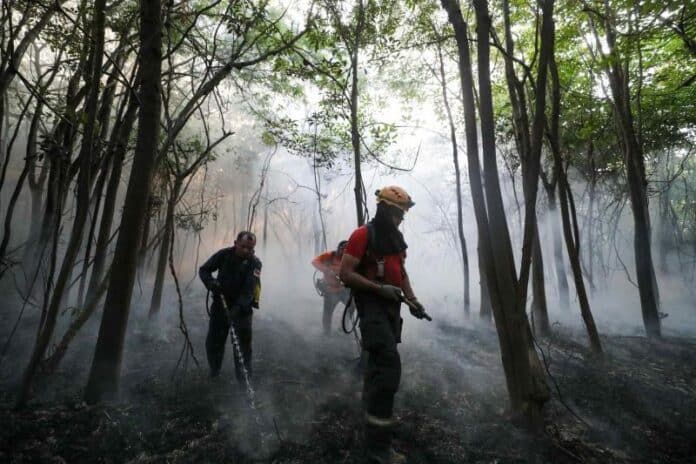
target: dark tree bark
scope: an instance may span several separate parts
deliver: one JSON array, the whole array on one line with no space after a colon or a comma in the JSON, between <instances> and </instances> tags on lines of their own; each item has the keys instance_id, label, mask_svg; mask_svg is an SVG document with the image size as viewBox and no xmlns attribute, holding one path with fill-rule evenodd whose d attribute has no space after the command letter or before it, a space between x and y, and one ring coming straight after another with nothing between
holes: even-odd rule
<instances>
[{"instance_id":1,"label":"dark tree bark","mask_svg":"<svg viewBox=\"0 0 696 464\"><path fill-rule=\"evenodd\" d=\"M174 226L176 206L190 184L185 181L192 176L208 158L214 148L233 133L225 132L222 136L213 142L208 139L208 146L187 166L182 166L178 157L169 164L168 170L174 178L167 203L162 233L162 237L159 252L152 297L148 316L153 319L160 311L164 280L167 264L170 260L173 249ZM272 156L271 154L266 160L263 167L260 186L253 196L250 202L248 211L249 221L247 225L247 230L253 230L253 224L256 208L262 192Z\"/></svg>"},{"instance_id":2,"label":"dark tree bark","mask_svg":"<svg viewBox=\"0 0 696 464\"><path fill-rule=\"evenodd\" d=\"M115 210L117 195L129 137L136 119L138 106L138 100L133 95L129 100L128 108L123 119L118 121L114 129L116 136L113 140L113 146L108 149L113 151L112 166L104 203L95 250L93 265L87 292L86 300L91 300L99 285L104 270Z\"/></svg>"},{"instance_id":3,"label":"dark tree bark","mask_svg":"<svg viewBox=\"0 0 696 464\"><path fill-rule=\"evenodd\" d=\"M84 254L78 294L78 306L82 307L85 303L85 291L88 279L88 270L92 261L91 257L92 247L97 233L97 225L103 198L103 191L107 183L107 178L113 165L113 150L108 149L113 145L113 141L108 142L109 147L103 147L109 131L112 107L118 82L116 78L119 74L116 70L112 70L104 88L97 116L99 123L99 133L95 141L95 154L103 153L100 157L93 160L93 168L100 167L99 174L91 195L92 200L91 213L92 218L86 244L84 248ZM129 100L127 92L121 100L115 119L120 122ZM120 47L112 58L115 62L114 68L121 68L125 59L125 54ZM128 31L122 31L121 45L128 35ZM113 132L112 139L118 136L117 131Z\"/></svg>"},{"instance_id":4,"label":"dark tree bark","mask_svg":"<svg viewBox=\"0 0 696 464\"><path fill-rule=\"evenodd\" d=\"M543 259L541 251L541 246L538 233L534 237L534 248L532 258L532 283L533 289L532 312L534 320L534 324L533 328L535 332L541 336L546 337L550 335L551 331L548 314L544 283L544 274Z\"/></svg>"},{"instance_id":5,"label":"dark tree bark","mask_svg":"<svg viewBox=\"0 0 696 464\"><path fill-rule=\"evenodd\" d=\"M605 2L605 10L601 18L604 28L606 45L609 51L603 61L605 73L609 81L615 118L623 152L627 183L634 222L634 251L637 281L639 290L642 314L646 332L649 337L661 337L661 324L659 314L659 293L652 256L651 231L647 192L647 180L645 170L643 148L638 138L631 106L632 102L629 84L629 67L622 62L616 43L617 30L615 22L616 16L609 4ZM599 42L599 37L595 33L599 51L603 47ZM590 10L589 15L595 14Z\"/></svg>"},{"instance_id":6,"label":"dark tree bark","mask_svg":"<svg viewBox=\"0 0 696 464\"><path fill-rule=\"evenodd\" d=\"M477 249L478 258L480 295L480 301L479 316L481 320L487 321L491 321L493 316L490 295L490 291L487 285L487 273L485 267L486 265L483 260L483 256L482 247L484 246L479 238Z\"/></svg>"},{"instance_id":7,"label":"dark tree bark","mask_svg":"<svg viewBox=\"0 0 696 464\"><path fill-rule=\"evenodd\" d=\"M138 245L146 217L152 174L156 159L161 109L160 83L162 56L162 42L161 5L160 0L140 0L140 27L141 49L139 59L138 97L141 105L135 155L125 201L123 214L101 323L93 360L85 393L85 399L91 403L98 402L105 397L115 395L118 389L123 349L137 262Z\"/></svg>"},{"instance_id":8,"label":"dark tree bark","mask_svg":"<svg viewBox=\"0 0 696 464\"><path fill-rule=\"evenodd\" d=\"M569 207L572 193L561 158L559 125L560 111L560 86L558 72L554 56L549 65L551 73L552 101L551 130L551 149L554 160L554 168L556 172L563 229L569 261L571 266L582 317L589 337L592 351L596 353L602 353L602 348L598 333L591 310L583 279L580 260L580 237L577 233L573 236Z\"/></svg>"},{"instance_id":9,"label":"dark tree bark","mask_svg":"<svg viewBox=\"0 0 696 464\"><path fill-rule=\"evenodd\" d=\"M149 312L149 318L153 317L160 311L164 279L166 269L170 250L170 242L172 239L174 231L174 218L175 208L180 196L181 190L183 183L183 178L177 176L173 184L167 204L162 240L160 246L152 297Z\"/></svg>"},{"instance_id":10,"label":"dark tree bark","mask_svg":"<svg viewBox=\"0 0 696 464\"><path fill-rule=\"evenodd\" d=\"M59 365L68 349L71 342L83 326L89 319L96 309L101 298L106 290L109 276L107 271L107 275L98 286L96 290L87 298L85 304L80 307L80 312L72 321L59 343L57 343L50 355L40 363L40 369L47 375L53 374Z\"/></svg>"},{"instance_id":11,"label":"dark tree bark","mask_svg":"<svg viewBox=\"0 0 696 464\"><path fill-rule=\"evenodd\" d=\"M480 106L486 186L485 199L480 171L473 91L473 82L467 28L456 0L440 0L454 28L458 51L460 75L463 94L469 177L479 236L480 249L501 349L501 355L512 409L517 413L522 414L537 427L541 425L541 409L548 396L548 389L533 366L539 364L536 352L531 348L530 331L523 304L519 304L513 256L498 179L493 128L493 113L489 69L489 51L488 38L490 23L486 1L475 1L477 21Z\"/></svg>"},{"instance_id":12,"label":"dark tree bark","mask_svg":"<svg viewBox=\"0 0 696 464\"><path fill-rule=\"evenodd\" d=\"M359 96L358 83L359 85L358 72L360 45L365 13L362 0L358 0L358 20L352 45L353 48L351 56L351 90L350 111L351 143L353 148L355 181L354 188L354 193L356 204L357 220L358 226L362 226L365 222L365 216L363 182L361 172L361 167L360 130L358 124L358 100Z\"/></svg>"},{"instance_id":13,"label":"dark tree bark","mask_svg":"<svg viewBox=\"0 0 696 464\"><path fill-rule=\"evenodd\" d=\"M453 162L455 171L455 175L457 210L457 228L460 245L462 270L463 281L464 313L466 317L470 317L470 288L469 265L466 241L463 225L463 209L462 200L461 177L459 162L458 144L455 125L449 102L444 65L444 61L439 40L437 46L439 66L439 78L441 85L444 105L448 119L452 149Z\"/></svg>"},{"instance_id":14,"label":"dark tree bark","mask_svg":"<svg viewBox=\"0 0 696 464\"><path fill-rule=\"evenodd\" d=\"M86 120L79 158L79 174L77 188L77 203L75 217L59 274L56 280L44 323L40 328L40 333L23 377L22 384L17 402L18 407L24 406L29 396L32 383L39 363L43 357L50 341L63 298L82 239L84 226L86 222L88 213L92 162L96 124L96 116L104 46L105 22L105 10L106 0L95 0L94 15L90 29L92 47L88 78L88 96L86 106Z\"/></svg>"},{"instance_id":15,"label":"dark tree bark","mask_svg":"<svg viewBox=\"0 0 696 464\"><path fill-rule=\"evenodd\" d=\"M544 122L545 88L541 86L545 80L546 71L539 70L539 77L542 83L537 83L533 126L530 128L529 111L524 84L517 77L514 66L514 43L511 30L509 2L505 0L503 4L505 39L505 51L504 56L506 81L512 109L514 139L520 158L525 206L525 215L523 245L523 253L520 274L520 290L526 294L526 284L529 274L529 262L533 265L532 280L532 312L534 316L534 328L541 336L548 336L550 332L544 277L543 257L539 241L536 215L532 216L530 209L535 207L540 170L539 164L543 131L541 132ZM542 36L541 41L549 39L547 30L547 37ZM540 61L546 57L542 55Z\"/></svg>"},{"instance_id":16,"label":"dark tree bark","mask_svg":"<svg viewBox=\"0 0 696 464\"><path fill-rule=\"evenodd\" d=\"M23 29L31 18L30 14L24 14L17 25L13 29L13 33L7 38L7 49L0 52L0 122L4 120L4 110L6 106L5 99L8 89L15 78L20 67L20 64L28 48L36 39L44 28L49 25L53 16L67 0L57 0L49 5L43 12L36 23L19 39L19 36ZM0 123L0 139L3 139L2 129L2 124ZM8 8L8 14L13 14L10 8Z\"/></svg>"},{"instance_id":17,"label":"dark tree bark","mask_svg":"<svg viewBox=\"0 0 696 464\"><path fill-rule=\"evenodd\" d=\"M7 248L10 242L12 221L16 204L24 183L28 176L34 168L37 150L36 149L37 141L38 125L42 115L43 105L38 103L31 121L29 132L27 138L27 143L25 161L25 165L19 177L16 182L15 188L8 204L5 218L2 242L0 244L0 278L7 267L1 265L5 257Z\"/></svg>"},{"instance_id":18,"label":"dark tree bark","mask_svg":"<svg viewBox=\"0 0 696 464\"><path fill-rule=\"evenodd\" d=\"M551 231L553 239L553 250L555 274L557 283L559 302L563 311L569 311L569 291L565 265L563 258L563 248L560 228L559 223L560 217L558 211L556 194L555 192L558 180L558 175L554 174L555 181L551 188L547 190L548 210L551 226Z\"/></svg>"}]
</instances>

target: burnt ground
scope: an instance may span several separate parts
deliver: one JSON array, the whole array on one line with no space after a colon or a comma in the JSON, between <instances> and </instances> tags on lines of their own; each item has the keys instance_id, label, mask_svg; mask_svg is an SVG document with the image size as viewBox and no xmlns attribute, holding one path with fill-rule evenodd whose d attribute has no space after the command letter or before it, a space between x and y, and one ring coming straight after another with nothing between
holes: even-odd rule
<instances>
[{"instance_id":1,"label":"burnt ground","mask_svg":"<svg viewBox=\"0 0 696 464\"><path fill-rule=\"evenodd\" d=\"M57 374L38 382L34 399L24 411L12 411L12 401L24 362L11 364L15 352L3 361L0 380L0 462L100 462L163 463L176 462L363 463L360 400L361 385L353 373L357 349L352 338L337 332L329 338L319 335L320 310L316 301L298 299L294 304L318 307L294 320L281 316L290 303L260 312L254 320L254 356L257 411L249 409L245 390L233 380L231 352L228 348L221 378L208 379L203 346L207 321L198 296L186 302L195 308L186 315L200 368L190 360L176 368L183 340L173 321L147 326L139 318L135 307L128 336L119 401L94 406L83 403L80 396L86 380L95 338L94 334L78 339ZM553 397L545 409L545 429L536 435L511 422L506 406L506 394L494 329L486 326L456 326L438 322L435 310L436 321L428 325L408 319L401 348L403 374L396 409L401 422L396 431L396 447L408 455L410 463L455 463L694 462L696 454L696 340L669 337L657 342L640 337L602 336L606 354L602 360L590 355L580 331L554 326L554 338L539 342L548 366ZM32 340L33 333L28 328L15 344ZM10 329L2 329L3 340Z\"/></svg>"}]
</instances>

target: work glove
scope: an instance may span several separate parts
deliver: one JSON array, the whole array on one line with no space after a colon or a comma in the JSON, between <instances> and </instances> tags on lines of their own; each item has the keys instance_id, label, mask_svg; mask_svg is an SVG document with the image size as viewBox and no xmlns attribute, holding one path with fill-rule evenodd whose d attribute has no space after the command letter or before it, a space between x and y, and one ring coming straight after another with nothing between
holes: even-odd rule
<instances>
[{"instance_id":1,"label":"work glove","mask_svg":"<svg viewBox=\"0 0 696 464\"><path fill-rule=\"evenodd\" d=\"M400 288L392 285L386 284L382 284L376 291L377 295L385 299L395 301L401 301L402 297L402 292Z\"/></svg>"},{"instance_id":2,"label":"work glove","mask_svg":"<svg viewBox=\"0 0 696 464\"><path fill-rule=\"evenodd\" d=\"M411 313L416 318L420 319L429 318L422 304L415 298L409 300L408 306Z\"/></svg>"},{"instance_id":3,"label":"work glove","mask_svg":"<svg viewBox=\"0 0 696 464\"><path fill-rule=\"evenodd\" d=\"M222 292L222 286L218 279L214 279L208 284L208 289L212 292L216 294L221 294Z\"/></svg>"}]
</instances>

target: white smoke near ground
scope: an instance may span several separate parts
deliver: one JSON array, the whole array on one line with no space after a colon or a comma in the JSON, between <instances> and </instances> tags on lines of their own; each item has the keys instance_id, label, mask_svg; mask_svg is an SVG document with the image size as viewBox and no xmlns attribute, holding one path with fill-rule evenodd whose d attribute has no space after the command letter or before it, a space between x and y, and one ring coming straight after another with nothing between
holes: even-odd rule
<instances>
[{"instance_id":1,"label":"white smoke near ground","mask_svg":"<svg viewBox=\"0 0 696 464\"><path fill-rule=\"evenodd\" d=\"M187 282L189 291L202 292L202 285L196 277L197 267L218 249L231 245L237 233L247 228L250 199L261 183L261 164L274 151L252 229L258 236L256 253L264 263L262 305L286 300L289 295L303 295L311 303L278 309L278 314L260 311L258 317L274 317L298 327L320 328L321 301L313 287L311 259L323 249L312 160L290 154L282 148L264 147L258 143L242 160L232 140L229 152L208 166L208 177L219 190L217 220L208 222L198 241L179 233L176 249L180 281ZM466 324L463 307L463 280L456 224L455 185L449 140L428 130L413 129L399 137L399 151L418 159L413 170L408 172L392 171L374 162L363 163L363 176L369 212L374 213L374 190L386 185L399 184L410 193L417 204L407 215L401 229L409 246L406 264L416 293L436 320L457 325ZM630 281L635 279L630 208L625 206L618 223L615 247L602 244L613 256L605 257L611 268L600 272L596 264L592 283L585 277L592 309L600 333L643 334L638 290ZM334 249L338 242L348 237L356 225L354 183L350 154L338 162L330 169L319 167L322 213L328 250ZM563 261L571 299L569 307L560 307L556 281L550 221L560 221L560 213L552 217L548 212L545 192L540 188L537 214L544 257L546 292L551 321L578 328L582 327L573 281L563 241ZM669 314L663 321L666 333L685 335L696 331L696 315L693 309L694 297L683 277L657 273L661 294L662 311ZM464 226L469 264L472 314L475 318L480 304L477 253L477 234L467 177L463 175ZM514 187L505 168L501 166L500 173L516 259L521 249L520 211L512 190L517 188L518 201L522 202L520 178L515 179ZM586 249L583 213L587 211L584 184L574 181L573 188L583 241L584 271L587 272L588 255L597 251ZM260 134L261 129L248 123L244 128L245 138L253 140L253 132ZM406 317L406 329L417 331L422 322ZM177 299L170 286L165 307L174 305ZM462 172L466 173L466 159L460 159ZM206 194L210 194L212 186L206 186ZM142 288L149 288L145 277Z\"/></svg>"}]
</instances>

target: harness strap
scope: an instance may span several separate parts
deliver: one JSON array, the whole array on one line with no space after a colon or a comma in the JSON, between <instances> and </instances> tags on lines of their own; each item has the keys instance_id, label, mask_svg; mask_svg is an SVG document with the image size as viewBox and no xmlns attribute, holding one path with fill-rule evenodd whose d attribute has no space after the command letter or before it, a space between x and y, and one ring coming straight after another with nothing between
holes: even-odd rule
<instances>
[{"instance_id":1,"label":"harness strap","mask_svg":"<svg viewBox=\"0 0 696 464\"><path fill-rule=\"evenodd\" d=\"M367 248L366 255L371 257L375 260L377 269L376 273L375 278L378 282L384 282L385 265L385 261L384 256L381 256L374 252L376 240L374 226L371 222L366 224L368 235L368 243Z\"/></svg>"}]
</instances>

